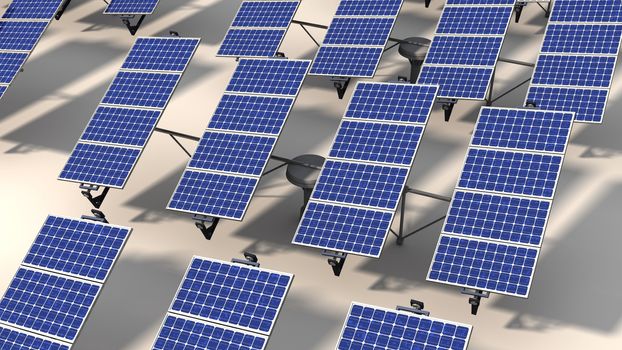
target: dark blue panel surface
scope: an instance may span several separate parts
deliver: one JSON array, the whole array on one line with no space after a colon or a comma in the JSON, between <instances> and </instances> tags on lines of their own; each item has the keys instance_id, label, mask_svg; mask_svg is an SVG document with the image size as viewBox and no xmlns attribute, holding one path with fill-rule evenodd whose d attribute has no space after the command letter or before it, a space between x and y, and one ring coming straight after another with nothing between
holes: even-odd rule
<instances>
[{"instance_id":1,"label":"dark blue panel surface","mask_svg":"<svg viewBox=\"0 0 622 350\"><path fill-rule=\"evenodd\" d=\"M86 128L80 140L135 146L144 146L158 121L161 115L162 111L103 106L99 106Z\"/></svg>"},{"instance_id":2,"label":"dark blue panel surface","mask_svg":"<svg viewBox=\"0 0 622 350\"><path fill-rule=\"evenodd\" d=\"M102 101L103 104L123 105L141 107L147 107L163 109L166 105L172 94L182 74L151 73L141 72L120 71L117 75L106 93Z\"/></svg>"},{"instance_id":3,"label":"dark blue panel surface","mask_svg":"<svg viewBox=\"0 0 622 350\"><path fill-rule=\"evenodd\" d=\"M151 14L154 10L158 4L158 0L110 0L109 4L104 12L106 14Z\"/></svg>"},{"instance_id":4,"label":"dark blue panel surface","mask_svg":"<svg viewBox=\"0 0 622 350\"><path fill-rule=\"evenodd\" d=\"M476 7L466 6L464 7L447 7L443 10L436 33L437 34L458 34L489 35L501 35L505 34L512 12L513 6L495 7Z\"/></svg>"},{"instance_id":5,"label":"dark blue panel surface","mask_svg":"<svg viewBox=\"0 0 622 350\"><path fill-rule=\"evenodd\" d=\"M622 7L619 0L555 0L555 1L550 21L577 22L622 22Z\"/></svg>"},{"instance_id":6,"label":"dark blue panel surface","mask_svg":"<svg viewBox=\"0 0 622 350\"><path fill-rule=\"evenodd\" d=\"M221 45L217 55L220 56L245 57L274 57L286 33L286 29L230 29L227 33Z\"/></svg>"},{"instance_id":7,"label":"dark blue panel surface","mask_svg":"<svg viewBox=\"0 0 622 350\"><path fill-rule=\"evenodd\" d=\"M163 37L143 37L137 39L122 66L123 69L183 72L194 53L201 39L195 38Z\"/></svg>"},{"instance_id":8,"label":"dark blue panel surface","mask_svg":"<svg viewBox=\"0 0 622 350\"><path fill-rule=\"evenodd\" d=\"M573 24L549 23L541 52L546 53L563 53L603 55L617 55L619 48L622 35L622 25L594 24Z\"/></svg>"},{"instance_id":9,"label":"dark blue panel surface","mask_svg":"<svg viewBox=\"0 0 622 350\"><path fill-rule=\"evenodd\" d=\"M249 27L280 28L284 28L288 27L298 7L299 1L244 1L235 17L231 26L234 27Z\"/></svg>"},{"instance_id":10,"label":"dark blue panel surface","mask_svg":"<svg viewBox=\"0 0 622 350\"><path fill-rule=\"evenodd\" d=\"M275 135L279 135L294 101L294 98L286 97L250 96L225 94L222 98L207 128L235 131L261 133Z\"/></svg>"},{"instance_id":11,"label":"dark blue panel surface","mask_svg":"<svg viewBox=\"0 0 622 350\"><path fill-rule=\"evenodd\" d=\"M510 6L515 4L516 0L446 0L446 5L505 5Z\"/></svg>"},{"instance_id":12,"label":"dark blue panel surface","mask_svg":"<svg viewBox=\"0 0 622 350\"><path fill-rule=\"evenodd\" d=\"M28 57L28 53L0 52L0 84L10 84L20 70L25 61Z\"/></svg>"},{"instance_id":13,"label":"dark blue panel surface","mask_svg":"<svg viewBox=\"0 0 622 350\"><path fill-rule=\"evenodd\" d=\"M350 45L373 46L384 46L392 29L396 18L380 18L336 17L333 20L323 40L323 45Z\"/></svg>"},{"instance_id":14,"label":"dark blue panel surface","mask_svg":"<svg viewBox=\"0 0 622 350\"><path fill-rule=\"evenodd\" d=\"M226 90L227 92L248 93L278 95L297 96L310 64L310 61L304 60L268 59L242 59L234 73Z\"/></svg>"},{"instance_id":15,"label":"dark blue panel surface","mask_svg":"<svg viewBox=\"0 0 622 350\"><path fill-rule=\"evenodd\" d=\"M34 47L47 27L48 23L40 21L33 22L23 21L5 21L0 23L0 50L25 51L31 51Z\"/></svg>"},{"instance_id":16,"label":"dark blue panel surface","mask_svg":"<svg viewBox=\"0 0 622 350\"><path fill-rule=\"evenodd\" d=\"M4 14L2 18L25 19L41 19L52 20L61 4L63 0L12 0Z\"/></svg>"},{"instance_id":17,"label":"dark blue panel surface","mask_svg":"<svg viewBox=\"0 0 622 350\"><path fill-rule=\"evenodd\" d=\"M608 90L604 89L587 89L558 87L536 86L531 86L528 92L527 101L535 104L538 108L547 110L575 112L575 121L582 122L600 123L603 121L606 104L607 104Z\"/></svg>"},{"instance_id":18,"label":"dark blue panel surface","mask_svg":"<svg viewBox=\"0 0 622 350\"><path fill-rule=\"evenodd\" d=\"M455 36L436 36L430 47L425 60L425 64L454 65L462 65L495 66L503 40L502 37Z\"/></svg>"},{"instance_id":19,"label":"dark blue panel surface","mask_svg":"<svg viewBox=\"0 0 622 350\"><path fill-rule=\"evenodd\" d=\"M19 331L2 326L0 326L0 348L4 350L69 350L69 345L50 339L33 335L22 331Z\"/></svg>"},{"instance_id":20,"label":"dark blue panel surface","mask_svg":"<svg viewBox=\"0 0 622 350\"><path fill-rule=\"evenodd\" d=\"M484 100L495 68L483 68L436 66L424 66L421 71L420 75L417 82L421 84L439 85L440 89L438 95L439 97L459 99L467 99Z\"/></svg>"},{"instance_id":21,"label":"dark blue panel surface","mask_svg":"<svg viewBox=\"0 0 622 350\"><path fill-rule=\"evenodd\" d=\"M397 16L400 10L403 0L341 0L337 9L336 16L362 16L366 17L381 16Z\"/></svg>"},{"instance_id":22,"label":"dark blue panel surface","mask_svg":"<svg viewBox=\"0 0 622 350\"><path fill-rule=\"evenodd\" d=\"M580 56L558 55L540 55L533 75L532 84L590 87L601 87L605 88L610 87L615 66L616 56Z\"/></svg>"},{"instance_id":23,"label":"dark blue panel surface","mask_svg":"<svg viewBox=\"0 0 622 350\"><path fill-rule=\"evenodd\" d=\"M321 46L315 58L309 74L316 75L336 76L351 77L373 77L383 52L383 47L355 47L333 46Z\"/></svg>"}]
</instances>

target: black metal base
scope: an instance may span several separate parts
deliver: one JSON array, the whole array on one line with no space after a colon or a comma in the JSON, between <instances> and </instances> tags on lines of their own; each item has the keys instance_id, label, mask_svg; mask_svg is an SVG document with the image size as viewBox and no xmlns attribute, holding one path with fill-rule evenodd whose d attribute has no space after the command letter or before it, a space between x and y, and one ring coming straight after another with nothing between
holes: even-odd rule
<instances>
[{"instance_id":1,"label":"black metal base","mask_svg":"<svg viewBox=\"0 0 622 350\"><path fill-rule=\"evenodd\" d=\"M142 23L146 16L147 15L140 15L139 19L133 24L130 22L137 16L133 15L122 15L121 18L122 21L132 35L135 35L137 31L140 27Z\"/></svg>"},{"instance_id":2,"label":"black metal base","mask_svg":"<svg viewBox=\"0 0 622 350\"><path fill-rule=\"evenodd\" d=\"M470 295L468 301L471 306L471 315L477 315L479 307L481 303L481 298L489 298L490 294L491 293L480 290L478 290L463 288L462 287L461 294Z\"/></svg>"},{"instance_id":3,"label":"black metal base","mask_svg":"<svg viewBox=\"0 0 622 350\"><path fill-rule=\"evenodd\" d=\"M396 310L410 312L419 315L429 316L430 312L426 310L424 310L424 303L420 301L411 298L410 303L410 307L398 306L397 305Z\"/></svg>"},{"instance_id":4,"label":"black metal base","mask_svg":"<svg viewBox=\"0 0 622 350\"><path fill-rule=\"evenodd\" d=\"M66 9L71 1L72 0L65 0L63 2L55 15L55 19L58 20L60 20Z\"/></svg>"},{"instance_id":5,"label":"black metal base","mask_svg":"<svg viewBox=\"0 0 622 350\"><path fill-rule=\"evenodd\" d=\"M428 8L429 8L429 7L431 0L425 0L425 7Z\"/></svg>"},{"instance_id":6,"label":"black metal base","mask_svg":"<svg viewBox=\"0 0 622 350\"><path fill-rule=\"evenodd\" d=\"M101 188L98 185L80 184L80 189L82 189L81 194L96 208L100 208L108 193L110 189L109 187L105 187L101 193L97 196L93 196L92 191L97 191Z\"/></svg>"},{"instance_id":7,"label":"black metal base","mask_svg":"<svg viewBox=\"0 0 622 350\"><path fill-rule=\"evenodd\" d=\"M92 212L93 216L83 215L82 214L81 219L83 219L100 222L105 223L109 223L106 218L105 214L101 211L96 209L91 209L91 214Z\"/></svg>"},{"instance_id":8,"label":"black metal base","mask_svg":"<svg viewBox=\"0 0 622 350\"><path fill-rule=\"evenodd\" d=\"M338 97L339 99L343 99L343 98L348 87L350 82L351 78L345 77L332 77L331 80L333 83L333 85L337 91Z\"/></svg>"},{"instance_id":9,"label":"black metal base","mask_svg":"<svg viewBox=\"0 0 622 350\"><path fill-rule=\"evenodd\" d=\"M347 253L342 252L338 252L323 250L321 255L329 257L327 261L331 267L335 276L339 277L345 263L347 257Z\"/></svg>"},{"instance_id":10,"label":"black metal base","mask_svg":"<svg viewBox=\"0 0 622 350\"><path fill-rule=\"evenodd\" d=\"M449 122L453 111L453 109L458 100L454 99L444 99L440 98L436 100L440 103L441 103L442 110L444 111L444 118L445 122Z\"/></svg>"},{"instance_id":11,"label":"black metal base","mask_svg":"<svg viewBox=\"0 0 622 350\"><path fill-rule=\"evenodd\" d=\"M206 240L211 240L214 232L219 222L220 218L214 217L212 218L199 215L194 215L193 218L195 221L195 225L202 233ZM205 225L209 222L209 226Z\"/></svg>"},{"instance_id":12,"label":"black metal base","mask_svg":"<svg viewBox=\"0 0 622 350\"><path fill-rule=\"evenodd\" d=\"M232 262L246 265L256 267L260 267L260 265L258 262L258 258L255 254L248 252L245 251L244 253L243 251L244 259L236 258L231 259Z\"/></svg>"}]
</instances>

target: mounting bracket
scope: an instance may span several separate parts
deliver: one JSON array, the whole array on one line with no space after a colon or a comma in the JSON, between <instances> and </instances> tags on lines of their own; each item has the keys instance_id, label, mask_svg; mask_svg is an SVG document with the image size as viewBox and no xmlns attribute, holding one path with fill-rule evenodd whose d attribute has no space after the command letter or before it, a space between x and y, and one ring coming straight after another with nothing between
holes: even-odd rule
<instances>
[{"instance_id":1,"label":"mounting bracket","mask_svg":"<svg viewBox=\"0 0 622 350\"><path fill-rule=\"evenodd\" d=\"M97 185L86 184L82 183L78 188L82 189L81 194L90 201L92 205L96 208L100 208L110 189L109 187L104 187L103 191L98 195L94 197L91 191L98 191L101 187Z\"/></svg>"},{"instance_id":2,"label":"mounting bracket","mask_svg":"<svg viewBox=\"0 0 622 350\"><path fill-rule=\"evenodd\" d=\"M469 295L471 297L467 300L471 306L471 314L476 316L482 299L483 298L489 298L490 292L479 290L466 288L462 288L461 294Z\"/></svg>"},{"instance_id":3,"label":"mounting bracket","mask_svg":"<svg viewBox=\"0 0 622 350\"><path fill-rule=\"evenodd\" d=\"M454 106L457 102L457 99L439 98L437 98L437 102L440 103L442 108L444 112L446 122L449 122Z\"/></svg>"},{"instance_id":4,"label":"mounting bracket","mask_svg":"<svg viewBox=\"0 0 622 350\"><path fill-rule=\"evenodd\" d=\"M71 1L72 0L65 0L60 6L58 10L55 15L55 19L57 20L61 20L60 19Z\"/></svg>"},{"instance_id":5,"label":"mounting bracket","mask_svg":"<svg viewBox=\"0 0 622 350\"><path fill-rule=\"evenodd\" d=\"M425 7L428 8L429 8L429 7L431 0L425 0Z\"/></svg>"},{"instance_id":6,"label":"mounting bracket","mask_svg":"<svg viewBox=\"0 0 622 350\"><path fill-rule=\"evenodd\" d=\"M195 225L202 233L206 240L211 240L214 232L219 222L220 218L207 216L198 214L193 214L193 220L195 220ZM210 226L205 226L207 222Z\"/></svg>"},{"instance_id":7,"label":"mounting bracket","mask_svg":"<svg viewBox=\"0 0 622 350\"><path fill-rule=\"evenodd\" d=\"M237 263L251 266L256 267L260 267L260 265L258 262L258 258L255 254L248 252L245 251L244 253L243 251L244 259L237 258L233 258L231 261L234 263Z\"/></svg>"},{"instance_id":8,"label":"mounting bracket","mask_svg":"<svg viewBox=\"0 0 622 350\"><path fill-rule=\"evenodd\" d=\"M91 214L92 212L93 216L83 215L82 214L81 219L83 219L100 222L105 223L109 223L106 218L105 215L102 211L95 209L91 209Z\"/></svg>"},{"instance_id":9,"label":"mounting bracket","mask_svg":"<svg viewBox=\"0 0 622 350\"><path fill-rule=\"evenodd\" d=\"M424 303L420 301L411 298L410 303L410 307L401 306L397 306L395 310L410 312L418 315L429 316L430 316L430 312L425 310L424 309Z\"/></svg>"},{"instance_id":10,"label":"mounting bracket","mask_svg":"<svg viewBox=\"0 0 622 350\"><path fill-rule=\"evenodd\" d=\"M344 99L343 98L350 82L351 78L347 77L331 77L330 79L337 91L339 100L340 99Z\"/></svg>"},{"instance_id":11,"label":"mounting bracket","mask_svg":"<svg viewBox=\"0 0 622 350\"><path fill-rule=\"evenodd\" d=\"M120 17L123 23L127 28L131 34L131 35L135 35L137 31L140 27L142 23L146 16L147 15L140 15L139 19L134 23L136 24L131 24L131 20L135 18L137 16L133 15L121 15Z\"/></svg>"},{"instance_id":12,"label":"mounting bracket","mask_svg":"<svg viewBox=\"0 0 622 350\"><path fill-rule=\"evenodd\" d=\"M515 23L519 23L520 18L523 10L527 5L527 2L525 1L517 1L514 6L515 16Z\"/></svg>"},{"instance_id":13,"label":"mounting bracket","mask_svg":"<svg viewBox=\"0 0 622 350\"><path fill-rule=\"evenodd\" d=\"M329 257L328 264L332 267L334 275L338 277L341 273L343 267L345 263L347 257L347 253L325 250L324 249L320 255Z\"/></svg>"}]
</instances>

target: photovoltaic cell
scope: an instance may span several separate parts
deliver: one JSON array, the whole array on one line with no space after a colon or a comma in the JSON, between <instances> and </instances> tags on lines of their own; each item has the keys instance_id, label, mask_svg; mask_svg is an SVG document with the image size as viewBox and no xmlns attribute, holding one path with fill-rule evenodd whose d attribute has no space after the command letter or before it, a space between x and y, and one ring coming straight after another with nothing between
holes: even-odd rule
<instances>
[{"instance_id":1,"label":"photovoltaic cell","mask_svg":"<svg viewBox=\"0 0 622 350\"><path fill-rule=\"evenodd\" d=\"M125 145L143 147L146 143L160 117L163 112L156 110L136 109L105 106L99 106L82 135L80 140Z\"/></svg>"},{"instance_id":2,"label":"photovoltaic cell","mask_svg":"<svg viewBox=\"0 0 622 350\"><path fill-rule=\"evenodd\" d=\"M224 94L214 114L207 128L234 131L260 133L274 135L279 135L295 99L288 97L252 96Z\"/></svg>"},{"instance_id":3,"label":"photovoltaic cell","mask_svg":"<svg viewBox=\"0 0 622 350\"><path fill-rule=\"evenodd\" d=\"M447 0L445 5L505 5L509 6L515 4L516 0Z\"/></svg>"},{"instance_id":4,"label":"photovoltaic cell","mask_svg":"<svg viewBox=\"0 0 622 350\"><path fill-rule=\"evenodd\" d=\"M552 201L510 196L504 196L484 193L463 191L455 191L443 229L444 233L469 236L507 242L512 242L540 247Z\"/></svg>"},{"instance_id":5,"label":"photovoltaic cell","mask_svg":"<svg viewBox=\"0 0 622 350\"><path fill-rule=\"evenodd\" d=\"M565 152L574 117L572 113L562 113L549 111L502 108L489 108L485 107L481 109L477 127L471 143L475 146L482 146L563 153Z\"/></svg>"},{"instance_id":6,"label":"photovoltaic cell","mask_svg":"<svg viewBox=\"0 0 622 350\"><path fill-rule=\"evenodd\" d=\"M404 0L341 0L337 9L336 16L362 16L366 17L381 16L397 16Z\"/></svg>"},{"instance_id":7,"label":"photovoltaic cell","mask_svg":"<svg viewBox=\"0 0 622 350\"><path fill-rule=\"evenodd\" d=\"M616 56L582 56L560 55L545 55L543 54L539 56L532 80L532 84L539 84L569 86L596 87L600 87L605 88L610 87L616 60Z\"/></svg>"},{"instance_id":8,"label":"photovoltaic cell","mask_svg":"<svg viewBox=\"0 0 622 350\"><path fill-rule=\"evenodd\" d=\"M94 280L101 283L105 281L113 265L130 233L130 229L80 220L49 216L45 222L24 260L23 264Z\"/></svg>"},{"instance_id":9,"label":"photovoltaic cell","mask_svg":"<svg viewBox=\"0 0 622 350\"><path fill-rule=\"evenodd\" d=\"M513 8L512 6L495 7L473 7L467 6L465 7L447 7L444 9L440 19L436 34L482 35L504 35L506 31L511 15Z\"/></svg>"},{"instance_id":10,"label":"photovoltaic cell","mask_svg":"<svg viewBox=\"0 0 622 350\"><path fill-rule=\"evenodd\" d=\"M187 167L199 169L260 176L265 166L269 159L270 154L278 138L271 136L261 136L242 134L224 133L218 132L208 131L203 134L197 149Z\"/></svg>"},{"instance_id":11,"label":"photovoltaic cell","mask_svg":"<svg viewBox=\"0 0 622 350\"><path fill-rule=\"evenodd\" d=\"M69 346L67 344L46 338L37 336L20 330L20 331L0 325L0 348L8 350L69 350Z\"/></svg>"},{"instance_id":12,"label":"photovoltaic cell","mask_svg":"<svg viewBox=\"0 0 622 350\"><path fill-rule=\"evenodd\" d=\"M158 3L158 0L110 0L109 4L103 14L151 14L155 9Z\"/></svg>"},{"instance_id":13,"label":"photovoltaic cell","mask_svg":"<svg viewBox=\"0 0 622 350\"><path fill-rule=\"evenodd\" d=\"M441 235L428 275L428 280L472 288L480 290L521 297L527 297L532 279L539 249L527 247L445 235Z\"/></svg>"},{"instance_id":14,"label":"photovoltaic cell","mask_svg":"<svg viewBox=\"0 0 622 350\"><path fill-rule=\"evenodd\" d=\"M63 0L13 0L9 5L2 18L21 19L43 19L52 20L61 4Z\"/></svg>"},{"instance_id":15,"label":"photovoltaic cell","mask_svg":"<svg viewBox=\"0 0 622 350\"><path fill-rule=\"evenodd\" d=\"M603 55L617 55L619 50L620 42L622 35L622 25L604 24L574 24L550 23L547 28L541 53L580 54Z\"/></svg>"},{"instance_id":16,"label":"photovoltaic cell","mask_svg":"<svg viewBox=\"0 0 622 350\"><path fill-rule=\"evenodd\" d=\"M414 349L437 350L466 350L471 334L471 326L419 315L353 302L348 313L344 326L337 345L337 350L372 349Z\"/></svg>"},{"instance_id":17,"label":"photovoltaic cell","mask_svg":"<svg viewBox=\"0 0 622 350\"><path fill-rule=\"evenodd\" d=\"M255 27L278 28L287 28L293 18L300 1L244 1L232 23L231 27Z\"/></svg>"},{"instance_id":18,"label":"photovoltaic cell","mask_svg":"<svg viewBox=\"0 0 622 350\"><path fill-rule=\"evenodd\" d=\"M44 334L53 336L73 342L100 290L100 285L20 267L3 298L0 302L0 321Z\"/></svg>"},{"instance_id":19,"label":"photovoltaic cell","mask_svg":"<svg viewBox=\"0 0 622 350\"><path fill-rule=\"evenodd\" d=\"M166 105L172 94L182 74L154 73L126 71L120 71L115 78L105 95L102 101L103 104L123 105L141 107L147 107L163 109Z\"/></svg>"},{"instance_id":20,"label":"photovoltaic cell","mask_svg":"<svg viewBox=\"0 0 622 350\"><path fill-rule=\"evenodd\" d=\"M217 55L220 56L245 57L274 57L286 33L286 29L235 29L231 28L227 33L221 45Z\"/></svg>"},{"instance_id":21,"label":"photovoltaic cell","mask_svg":"<svg viewBox=\"0 0 622 350\"><path fill-rule=\"evenodd\" d=\"M462 36L435 36L434 42L431 46L426 57L426 64L433 64L446 65L495 66L503 41L503 37L497 36L498 37Z\"/></svg>"},{"instance_id":22,"label":"photovoltaic cell","mask_svg":"<svg viewBox=\"0 0 622 350\"><path fill-rule=\"evenodd\" d=\"M270 334L294 275L255 268L243 265L214 260L194 257L188 270L172 303L170 310L174 312L197 317L207 321L211 321L246 330L255 331L266 335Z\"/></svg>"},{"instance_id":23,"label":"photovoltaic cell","mask_svg":"<svg viewBox=\"0 0 622 350\"><path fill-rule=\"evenodd\" d=\"M587 122L600 123L603 121L605 109L607 103L608 93L608 89L599 89L573 88L549 86L536 86L532 85L528 90L527 101L536 105L538 109L575 112L575 121L580 122Z\"/></svg>"},{"instance_id":24,"label":"photovoltaic cell","mask_svg":"<svg viewBox=\"0 0 622 350\"><path fill-rule=\"evenodd\" d=\"M171 38L156 38L142 37L137 39L122 66L122 69L183 72L191 59L200 41L198 38L179 38L175 37Z\"/></svg>"},{"instance_id":25,"label":"photovoltaic cell","mask_svg":"<svg viewBox=\"0 0 622 350\"><path fill-rule=\"evenodd\" d=\"M335 17L332 22L323 41L323 45L352 45L375 46L384 46L393 27L395 21L395 17L388 18L384 17L380 18Z\"/></svg>"},{"instance_id":26,"label":"photovoltaic cell","mask_svg":"<svg viewBox=\"0 0 622 350\"><path fill-rule=\"evenodd\" d=\"M45 22L39 21L2 21L0 24L0 50L23 51L31 51L37 43L49 23Z\"/></svg>"},{"instance_id":27,"label":"photovoltaic cell","mask_svg":"<svg viewBox=\"0 0 622 350\"><path fill-rule=\"evenodd\" d=\"M479 190L552 198L559 174L563 157L562 155L554 155L504 151L488 149L469 148L467 158L458 184L460 188Z\"/></svg>"},{"instance_id":28,"label":"photovoltaic cell","mask_svg":"<svg viewBox=\"0 0 622 350\"><path fill-rule=\"evenodd\" d=\"M438 85L440 86L438 97L483 100L487 93L492 75L494 71L494 67L479 68L477 67L461 67L424 65L417 82L421 84Z\"/></svg>"},{"instance_id":29,"label":"photovoltaic cell","mask_svg":"<svg viewBox=\"0 0 622 350\"><path fill-rule=\"evenodd\" d=\"M154 350L182 349L187 350L219 349L236 350L264 350L268 337L248 332L188 318L178 316L171 314L167 314L163 324L152 348Z\"/></svg>"},{"instance_id":30,"label":"photovoltaic cell","mask_svg":"<svg viewBox=\"0 0 622 350\"><path fill-rule=\"evenodd\" d=\"M226 90L228 92L276 95L296 96L298 93L311 62L304 60L272 59L245 59L241 60Z\"/></svg>"},{"instance_id":31,"label":"photovoltaic cell","mask_svg":"<svg viewBox=\"0 0 622 350\"><path fill-rule=\"evenodd\" d=\"M618 0L556 0L554 6L550 21L575 22L622 22L622 8Z\"/></svg>"},{"instance_id":32,"label":"photovoltaic cell","mask_svg":"<svg viewBox=\"0 0 622 350\"><path fill-rule=\"evenodd\" d=\"M59 179L109 187L119 188L123 187L130 173L138 159L141 150L134 148L119 147L78 142L65 166L60 174Z\"/></svg>"},{"instance_id":33,"label":"photovoltaic cell","mask_svg":"<svg viewBox=\"0 0 622 350\"><path fill-rule=\"evenodd\" d=\"M10 84L20 70L25 61L28 57L28 53L1 52L0 53L0 84Z\"/></svg>"},{"instance_id":34,"label":"photovoltaic cell","mask_svg":"<svg viewBox=\"0 0 622 350\"><path fill-rule=\"evenodd\" d=\"M318 51L311 69L310 74L315 75L335 76L358 77L373 77L375 71L383 52L384 47L358 47L336 46L322 46Z\"/></svg>"}]
</instances>

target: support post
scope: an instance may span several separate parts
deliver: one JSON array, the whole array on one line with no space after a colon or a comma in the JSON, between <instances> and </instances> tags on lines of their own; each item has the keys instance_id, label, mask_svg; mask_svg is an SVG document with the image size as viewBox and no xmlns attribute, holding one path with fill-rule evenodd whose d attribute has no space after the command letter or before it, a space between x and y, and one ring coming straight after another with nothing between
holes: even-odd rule
<instances>
[{"instance_id":1,"label":"support post","mask_svg":"<svg viewBox=\"0 0 622 350\"><path fill-rule=\"evenodd\" d=\"M468 301L471 306L471 315L477 315L479 307L481 303L481 298L489 298L490 294L491 293L480 290L466 288L462 288L461 294L470 295Z\"/></svg>"},{"instance_id":2,"label":"support post","mask_svg":"<svg viewBox=\"0 0 622 350\"><path fill-rule=\"evenodd\" d=\"M212 217L196 214L192 216L195 221L195 225L202 233L206 240L211 240L214 232L219 222L220 218ZM208 222L209 226L206 225Z\"/></svg>"},{"instance_id":3,"label":"support post","mask_svg":"<svg viewBox=\"0 0 622 350\"><path fill-rule=\"evenodd\" d=\"M431 0L425 0L425 7L428 8L429 8L429 7Z\"/></svg>"},{"instance_id":4,"label":"support post","mask_svg":"<svg viewBox=\"0 0 622 350\"><path fill-rule=\"evenodd\" d=\"M96 208L100 208L110 189L109 187L104 187L103 191L97 196L93 196L92 191L98 191L101 187L97 185L85 184L80 184L79 188L82 189L81 194Z\"/></svg>"},{"instance_id":5,"label":"support post","mask_svg":"<svg viewBox=\"0 0 622 350\"><path fill-rule=\"evenodd\" d=\"M347 257L347 253L325 250L323 250L321 255L329 257L328 262L332 269L335 276L339 277Z\"/></svg>"},{"instance_id":6,"label":"support post","mask_svg":"<svg viewBox=\"0 0 622 350\"><path fill-rule=\"evenodd\" d=\"M142 23L146 16L147 15L140 15L139 19L138 20L135 24L131 24L131 20L135 18L135 15L122 15L121 18L122 21L125 25L131 34L131 35L135 35L137 31L140 27Z\"/></svg>"},{"instance_id":7,"label":"support post","mask_svg":"<svg viewBox=\"0 0 622 350\"><path fill-rule=\"evenodd\" d=\"M243 251L244 259L237 258L233 258L231 261L234 263L242 264L254 267L260 267L260 265L258 262L258 258L255 254L248 252L245 251L244 253Z\"/></svg>"},{"instance_id":8,"label":"support post","mask_svg":"<svg viewBox=\"0 0 622 350\"><path fill-rule=\"evenodd\" d=\"M446 215L436 219L421 227L407 234L404 234L404 224L405 210L407 199L407 194L414 194L430 198L442 201L449 202L451 201L451 197L448 197L419 190L415 189L406 186L402 192L401 197L400 220L398 232L397 234L393 233L397 237L396 242L399 246L403 245L403 241L407 238L445 219Z\"/></svg>"},{"instance_id":9,"label":"support post","mask_svg":"<svg viewBox=\"0 0 622 350\"><path fill-rule=\"evenodd\" d=\"M457 99L438 98L437 101L442 104L441 105L442 108L444 112L445 121L449 123L454 106L457 102Z\"/></svg>"},{"instance_id":10,"label":"support post","mask_svg":"<svg viewBox=\"0 0 622 350\"><path fill-rule=\"evenodd\" d=\"M514 6L515 16L515 23L519 23L519 22L523 9L526 7L527 3L526 1L517 1Z\"/></svg>"},{"instance_id":11,"label":"support post","mask_svg":"<svg viewBox=\"0 0 622 350\"><path fill-rule=\"evenodd\" d=\"M344 99L343 98L350 82L351 78L347 77L331 77L331 82L332 80L333 84L337 91L339 100L340 99Z\"/></svg>"},{"instance_id":12,"label":"support post","mask_svg":"<svg viewBox=\"0 0 622 350\"><path fill-rule=\"evenodd\" d=\"M58 20L60 20L66 9L71 1L72 0L64 0L60 6L58 10L55 15L55 19Z\"/></svg>"}]
</instances>

